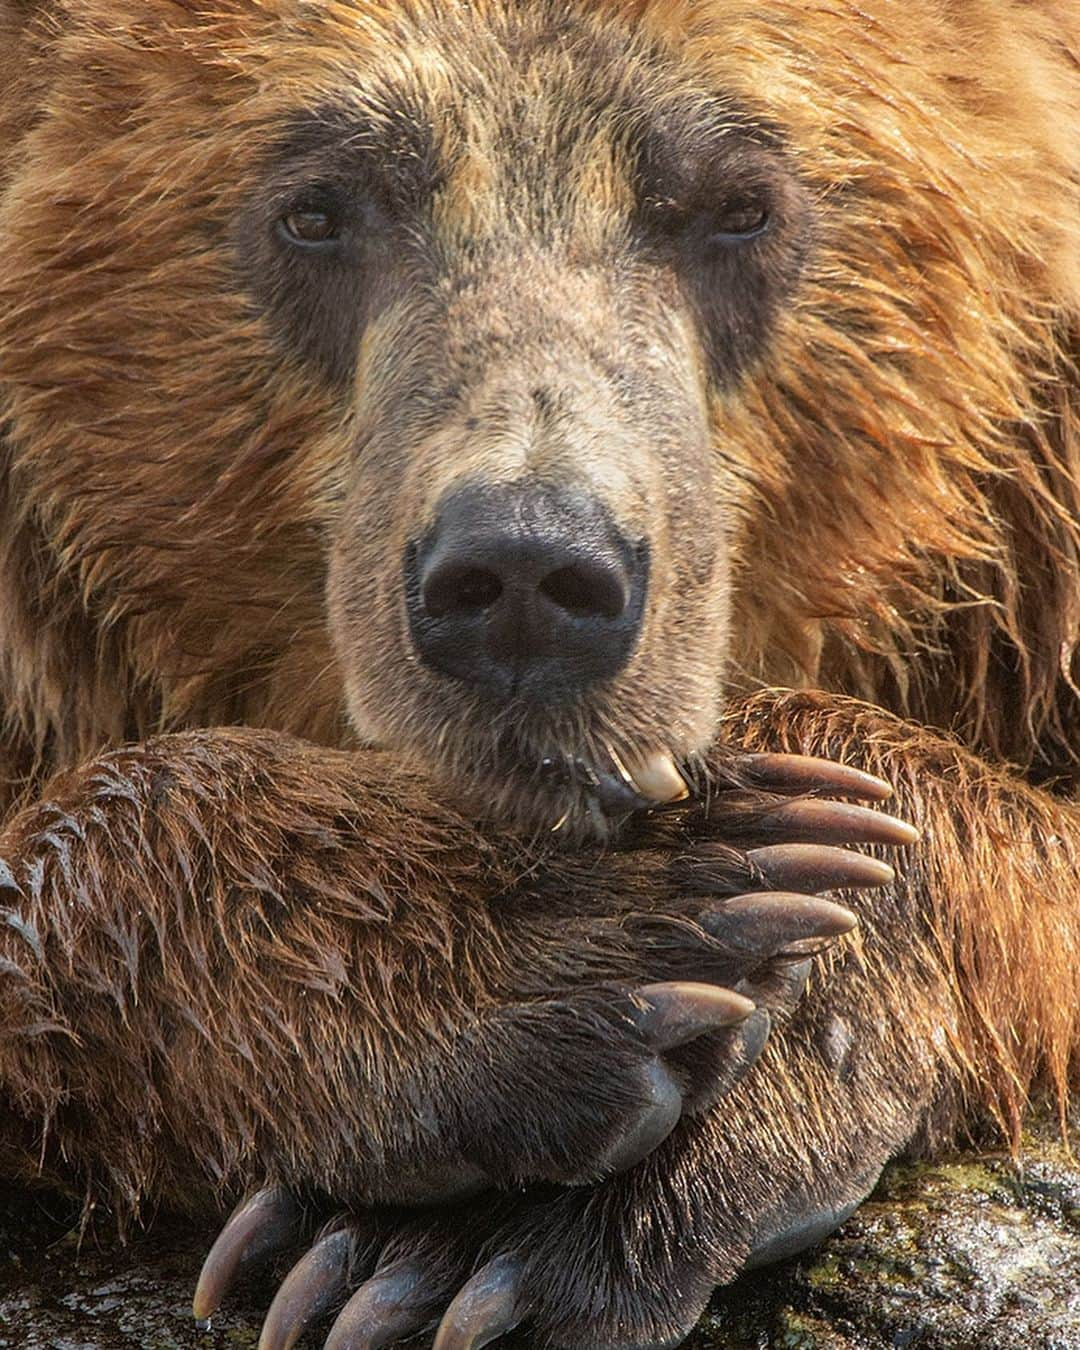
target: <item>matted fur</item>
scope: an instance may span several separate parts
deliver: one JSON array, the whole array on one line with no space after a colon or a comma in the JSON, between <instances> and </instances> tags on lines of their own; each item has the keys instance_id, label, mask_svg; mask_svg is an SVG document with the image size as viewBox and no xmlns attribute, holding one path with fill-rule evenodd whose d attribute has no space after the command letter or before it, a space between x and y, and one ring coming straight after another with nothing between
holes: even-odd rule
<instances>
[{"instance_id":1,"label":"matted fur","mask_svg":"<svg viewBox=\"0 0 1080 1350\"><path fill-rule=\"evenodd\" d=\"M781 128L821 209L813 264L759 371L714 407L717 447L745 482L732 668L745 681L821 683L960 731L974 747L1054 775L1075 762L1078 529L1075 337L1080 301L1074 35L1062 6L823 6L663 5L640 16L713 84L733 91ZM6 507L8 718L54 762L71 762L120 735L237 718L333 741L341 735L340 682L323 637L317 531L332 509L341 432L323 391L283 364L229 275L228 226L260 164L260 148L297 108L316 106L337 86L346 52L384 42L380 7L330 4L291 20L289 4L38 6L18 66L31 82L37 51L53 114L20 152L35 155L5 197L0 345L13 429L14 500ZM73 650L94 654L74 706L61 706ZM99 91L80 77L106 51L113 75ZM101 415L117 400L110 354L126 368L123 414ZM14 83L10 119L35 97ZM47 620L22 612L48 591ZM201 445L209 462L196 473L189 447ZM78 221L93 216L95 237L84 239ZM25 578L29 555L46 575ZM179 414L163 427L162 403Z\"/></svg>"},{"instance_id":2,"label":"matted fur","mask_svg":"<svg viewBox=\"0 0 1080 1350\"><path fill-rule=\"evenodd\" d=\"M501 199L495 118L504 70L536 69L573 90L586 48L620 94L658 84L673 120L688 90L719 91L783 158L812 221L805 264L754 359L730 381L709 381L693 325L656 289L657 346L707 414L708 471L663 460L673 501L655 575L670 582L634 661L594 719L566 717L559 734L704 757L719 739L849 757L897 781L899 804L926 832L901 884L864 906L864 947L834 960L788 1040L775 1038L732 1143L715 1123L674 1151L677 1176L716 1175L700 1211L768 1208L771 1179L789 1164L858 1168L854 1139L880 1104L881 1153L990 1110L1015 1143L1030 1092L1049 1079L1064 1113L1080 1050L1080 379L1080 33L1073 4L921 0L537 4L262 0L11 0L0 4L0 409L6 434L0 450L0 791L11 813L0 847L30 907L0 955L33 989L33 1036L0 1056L0 1088L80 1171L133 1210L147 1193L181 1190L188 1153L151 1136L194 1141L210 1188L267 1173L336 1193L350 1187L350 1140L379 1138L410 1035L436 1047L459 1009L593 978L628 979L652 971L622 908L694 927L652 840L654 873L611 854L611 882L589 853L559 864L437 805L448 784L473 801L486 746L477 706L454 694L444 723L419 698L420 670L380 690L394 717L367 723L347 625L392 628L394 602L381 573L354 568L326 606L328 556L347 533L356 429L371 420L363 378L338 383L285 343L237 265L238 233L299 114L372 105L369 75L454 110L435 140L455 170L441 186L428 223L448 257L552 210L556 195ZM572 161L576 259L609 249L635 189L617 126L597 115L590 153ZM533 267L569 342L607 331L613 287L583 266L570 282L538 249L492 268L504 294ZM118 1019L128 1046L102 1075L38 1051L82 1002L91 1043ZM817 1053L830 1001L866 1035L865 1063L846 1097ZM363 339L357 367L379 389L394 351L409 352L420 302L407 299ZM195 1119L155 1026L187 1017L186 1045L223 1103ZM534 290L520 303L484 300L483 355L542 350L524 323ZM397 989L426 1009L412 1021L389 975L421 950L435 963L452 1009L433 1004L425 977ZM107 1138L63 1110L72 1087L92 1102L117 1101L130 1132ZM340 1108L358 1084L350 1026L369 1016L362 1067L387 1079L386 1101ZM503 891L554 906L539 937L519 910L492 928L486 901ZM329 1038L314 1088L292 1053L312 1036L317 1003ZM317 922L280 917L283 878L328 905ZM272 1074L282 1071L303 1110L283 1145ZM266 923L215 947L238 896ZM267 968L293 972L313 1002L261 987ZM725 591L691 614L676 603L723 573ZM362 968L383 1000L373 1015L342 971ZM162 733L179 738L84 766L102 750ZM738 1267L703 1236L712 1279ZM355 856L341 832L348 818L370 834ZM227 1007L206 979L241 974ZM231 815L208 841L205 813L217 803ZM545 34L562 24L573 36L564 59ZM597 924L592 958L565 949ZM644 520L643 493L625 495L625 519ZM405 473L421 523L434 507ZM33 1123L14 1142L50 1150ZM478 50L465 76L445 53ZM399 767L362 744L385 739ZM447 347L466 363L468 331ZM278 1018L247 1038L265 1006ZM27 1036L22 993L9 1006ZM206 913L185 893L197 875Z\"/></svg>"}]
</instances>

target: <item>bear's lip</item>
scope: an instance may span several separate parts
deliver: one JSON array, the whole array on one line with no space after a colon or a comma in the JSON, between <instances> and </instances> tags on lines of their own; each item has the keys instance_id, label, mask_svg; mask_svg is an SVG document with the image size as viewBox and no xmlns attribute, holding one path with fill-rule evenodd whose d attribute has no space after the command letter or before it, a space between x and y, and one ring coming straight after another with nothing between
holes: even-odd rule
<instances>
[{"instance_id":1,"label":"bear's lip","mask_svg":"<svg viewBox=\"0 0 1080 1350\"><path fill-rule=\"evenodd\" d=\"M574 815L583 808L587 816L612 821L624 818L638 811L653 809L685 800L690 794L690 790L672 755L665 751L655 751L639 756L621 755L607 743L602 761L573 754L551 755L541 759L536 776L543 795L570 801L551 828L554 833L563 830Z\"/></svg>"},{"instance_id":2,"label":"bear's lip","mask_svg":"<svg viewBox=\"0 0 1080 1350\"><path fill-rule=\"evenodd\" d=\"M596 729L528 725L520 716L509 726L505 718L479 735L471 721L448 721L441 732L427 736L421 748L410 742L381 741L382 748L404 753L431 776L440 793L446 793L467 816L529 835L558 834L561 842L610 837L630 816L677 806L695 794L699 768L697 751L679 752L657 746L660 738L622 739L614 728Z\"/></svg>"}]
</instances>

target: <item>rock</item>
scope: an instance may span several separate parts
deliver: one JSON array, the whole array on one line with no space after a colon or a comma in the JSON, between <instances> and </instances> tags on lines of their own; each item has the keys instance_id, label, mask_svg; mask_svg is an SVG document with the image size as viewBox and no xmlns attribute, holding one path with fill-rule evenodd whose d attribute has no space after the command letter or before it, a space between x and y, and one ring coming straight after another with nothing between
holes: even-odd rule
<instances>
[{"instance_id":1,"label":"rock","mask_svg":"<svg viewBox=\"0 0 1080 1350\"><path fill-rule=\"evenodd\" d=\"M1048 1130L1031 1139L1021 1170L1002 1154L960 1155L942 1162L893 1166L870 1199L834 1236L806 1256L745 1278L718 1293L686 1350L1043 1350L1080 1350L1080 1168ZM164 1217L126 1247L88 1235L80 1244L73 1217L58 1201L23 1194L0 1200L0 1347L39 1350L242 1350L257 1344L260 1311L267 1303L270 1285L244 1290L206 1334L196 1331L188 1309L194 1278L213 1231Z\"/></svg>"},{"instance_id":2,"label":"rock","mask_svg":"<svg viewBox=\"0 0 1080 1350\"><path fill-rule=\"evenodd\" d=\"M691 1345L698 1350L907 1350L1080 1350L1080 1168L1047 1129L1031 1139L1021 1168L1004 1155L962 1155L934 1164L895 1165L887 1171L871 1199L830 1239L802 1258L747 1277L718 1292Z\"/></svg>"}]
</instances>

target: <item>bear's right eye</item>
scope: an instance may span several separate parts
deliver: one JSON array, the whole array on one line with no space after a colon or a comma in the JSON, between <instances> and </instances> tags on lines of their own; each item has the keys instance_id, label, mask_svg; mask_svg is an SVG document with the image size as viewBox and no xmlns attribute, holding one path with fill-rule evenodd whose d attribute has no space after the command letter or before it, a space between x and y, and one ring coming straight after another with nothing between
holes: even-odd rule
<instances>
[{"instance_id":1,"label":"bear's right eye","mask_svg":"<svg viewBox=\"0 0 1080 1350\"><path fill-rule=\"evenodd\" d=\"M307 246L326 244L334 241L338 238L339 226L334 216L327 211L311 208L293 210L280 219L279 228L289 242Z\"/></svg>"}]
</instances>

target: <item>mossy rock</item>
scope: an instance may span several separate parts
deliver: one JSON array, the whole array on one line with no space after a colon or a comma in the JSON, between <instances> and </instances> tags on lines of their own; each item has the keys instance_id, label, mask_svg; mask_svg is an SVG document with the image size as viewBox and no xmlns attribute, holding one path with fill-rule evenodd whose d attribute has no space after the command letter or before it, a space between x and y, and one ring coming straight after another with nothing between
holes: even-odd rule
<instances>
[{"instance_id":1,"label":"mossy rock","mask_svg":"<svg viewBox=\"0 0 1080 1350\"><path fill-rule=\"evenodd\" d=\"M887 1171L871 1199L830 1239L802 1258L748 1277L719 1292L687 1350L903 1350L1080 1350L1080 1168L1047 1131L1031 1139L1021 1166L1000 1155L964 1155L931 1164L897 1165Z\"/></svg>"}]
</instances>

